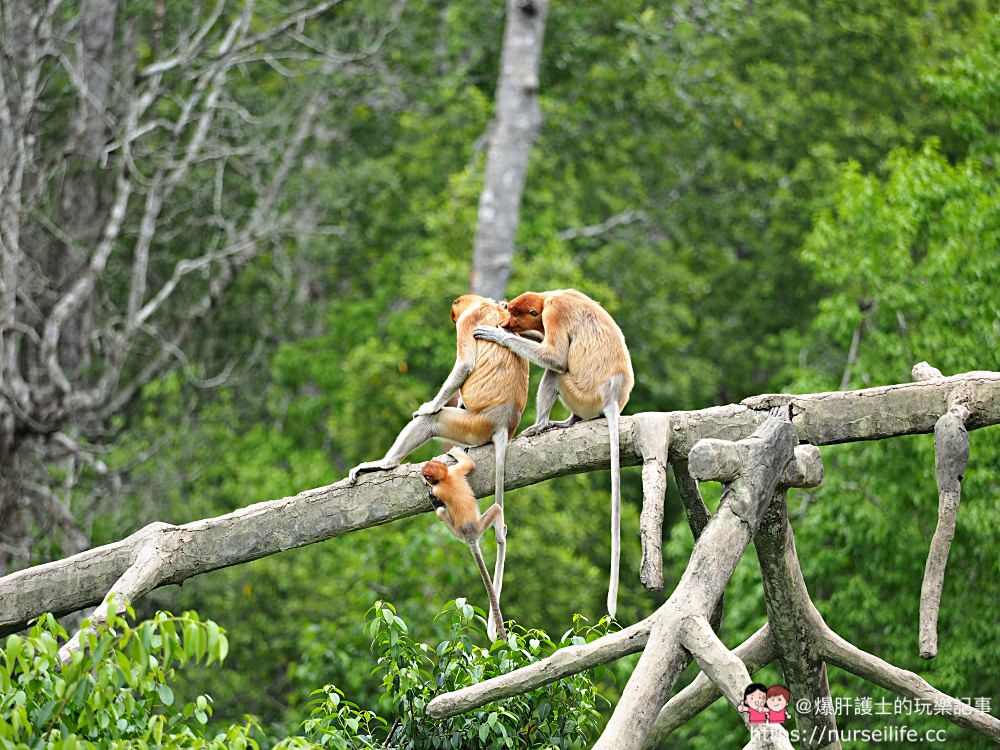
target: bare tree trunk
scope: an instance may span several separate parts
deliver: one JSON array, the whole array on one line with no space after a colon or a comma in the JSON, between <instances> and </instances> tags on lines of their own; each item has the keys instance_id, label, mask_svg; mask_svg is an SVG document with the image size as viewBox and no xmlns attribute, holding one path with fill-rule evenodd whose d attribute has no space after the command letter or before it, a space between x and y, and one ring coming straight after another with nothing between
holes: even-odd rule
<instances>
[{"instance_id":1,"label":"bare tree trunk","mask_svg":"<svg viewBox=\"0 0 1000 750\"><path fill-rule=\"evenodd\" d=\"M74 242L62 244L53 243L44 261L50 277L61 286L78 273L87 263L89 251L98 240L102 224L101 218L108 196L108 189L113 183L108 170L98 167L104 145L110 141L111 127L109 120L111 106L116 27L119 5L118 0L84 0L81 4L79 20L80 30L75 46L76 63L81 81L76 112L70 124L70 153L68 160L72 167L61 194L61 225ZM59 343L59 358L68 372L74 373L90 366L90 342L93 325L93 299L88 297L81 305L79 311L66 321Z\"/></svg>"},{"instance_id":2,"label":"bare tree trunk","mask_svg":"<svg viewBox=\"0 0 1000 750\"><path fill-rule=\"evenodd\" d=\"M483 190L480 199L470 284L473 293L497 299L502 298L509 277L529 156L541 125L542 117L538 99L541 53L549 0L508 0L505 32L497 91L496 108L488 152Z\"/></svg>"}]
</instances>

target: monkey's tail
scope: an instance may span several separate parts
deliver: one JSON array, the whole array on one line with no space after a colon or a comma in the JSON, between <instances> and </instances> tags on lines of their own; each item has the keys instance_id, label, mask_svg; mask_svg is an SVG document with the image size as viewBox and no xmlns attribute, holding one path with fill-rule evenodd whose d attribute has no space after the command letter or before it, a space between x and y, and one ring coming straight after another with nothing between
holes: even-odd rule
<instances>
[{"instance_id":1,"label":"monkey's tail","mask_svg":"<svg viewBox=\"0 0 1000 750\"><path fill-rule=\"evenodd\" d=\"M481 552L478 539L469 545L473 556L477 564L490 601L490 607L497 630L497 634L500 639L506 640L507 636L503 621L498 599L486 565Z\"/></svg>"},{"instance_id":2,"label":"monkey's tail","mask_svg":"<svg viewBox=\"0 0 1000 750\"><path fill-rule=\"evenodd\" d=\"M619 407L616 393L612 393L605 408L605 415L608 421L611 465L611 551L610 578L607 605L607 610L612 619L616 615L619 578L620 556L621 489L620 484Z\"/></svg>"}]
</instances>

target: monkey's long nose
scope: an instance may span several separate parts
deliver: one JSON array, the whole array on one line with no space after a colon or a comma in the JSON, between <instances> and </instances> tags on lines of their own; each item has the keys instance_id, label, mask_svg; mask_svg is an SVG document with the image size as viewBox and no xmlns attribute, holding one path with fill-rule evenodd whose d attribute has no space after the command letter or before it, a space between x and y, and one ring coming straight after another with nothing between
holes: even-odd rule
<instances>
[{"instance_id":1,"label":"monkey's long nose","mask_svg":"<svg viewBox=\"0 0 1000 750\"><path fill-rule=\"evenodd\" d=\"M498 324L500 328L507 329L510 327L512 320L511 316L508 313L507 317Z\"/></svg>"}]
</instances>

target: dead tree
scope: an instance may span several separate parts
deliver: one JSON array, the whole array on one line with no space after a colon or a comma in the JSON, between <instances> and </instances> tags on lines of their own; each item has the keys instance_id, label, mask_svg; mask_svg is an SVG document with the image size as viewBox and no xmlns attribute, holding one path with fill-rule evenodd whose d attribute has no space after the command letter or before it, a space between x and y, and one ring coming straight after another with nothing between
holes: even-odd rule
<instances>
[{"instance_id":1,"label":"dead tree","mask_svg":"<svg viewBox=\"0 0 1000 750\"><path fill-rule=\"evenodd\" d=\"M722 695L735 705L752 672L778 658L794 693L818 701L829 696L825 666L832 664L903 696L932 702L946 719L1000 742L1000 721L937 690L920 678L856 647L830 629L811 600L801 571L785 506L786 488L817 486L823 477L818 446L933 432L943 416L958 410L965 431L1000 423L1000 372L972 372L947 378L934 373L915 382L854 391L800 395L774 394L750 398L739 404L694 411L634 415L621 420L622 465L646 464L644 503L660 504L664 458L673 463L697 541L685 574L665 604L645 620L586 645L568 647L522 669L437 698L427 708L432 717L451 716L537 687L635 652L644 652L597 747L621 749L652 747ZM22 629L29 619L49 610L61 614L97 604L92 621L98 625L110 607L120 608L154 588L214 570L428 510L417 466L405 465L391 471L367 475L353 488L336 484L180 526L153 524L124 540L0 578L0 635ZM512 441L508 449L507 486L512 489L570 473L608 468L607 423L597 420L580 423L565 432ZM741 645L729 650L711 627L724 588L750 540L755 542L762 569L768 625ZM839 747L834 718L796 712L808 748ZM475 457L480 467L469 476L477 497L492 493L491 447L483 446ZM709 514L699 495L696 481L722 481L725 490L717 513ZM958 468L953 440L937 439L938 474L950 477ZM671 699L676 678L693 657L704 673ZM778 731L753 734L750 747L788 747L787 735ZM932 577L943 577L943 565L933 548L927 567ZM76 646L76 639L63 647L64 655Z\"/></svg>"},{"instance_id":2,"label":"dead tree","mask_svg":"<svg viewBox=\"0 0 1000 750\"><path fill-rule=\"evenodd\" d=\"M542 46L548 10L548 0L506 0L506 21L497 88L495 112L490 128L483 189L480 197L470 283L471 292L495 299L502 298L509 277L529 156L543 119L539 102L539 74Z\"/></svg>"},{"instance_id":3,"label":"dead tree","mask_svg":"<svg viewBox=\"0 0 1000 750\"><path fill-rule=\"evenodd\" d=\"M279 254L288 235L303 238L318 229L306 190L296 191L294 177L310 147L315 124L336 96L336 84L361 71L383 38L377 34L347 50L337 50L338 35L320 21L339 0L276 5L219 1L200 6L159 2L147 12L116 0L11 0L0 5L0 370L0 570L28 563L36 539L55 536L69 553L88 546L87 519L68 510L73 488L80 480L115 480L100 454L115 437L111 422L154 377L179 368L194 385L209 386L223 381L233 363L219 362L217 373L207 373L189 354L189 334L206 318L247 266L268 249ZM262 106L258 88L264 76L285 81L280 89L296 106L282 106L278 93ZM341 18L338 27L350 39L349 19Z\"/></svg>"}]
</instances>

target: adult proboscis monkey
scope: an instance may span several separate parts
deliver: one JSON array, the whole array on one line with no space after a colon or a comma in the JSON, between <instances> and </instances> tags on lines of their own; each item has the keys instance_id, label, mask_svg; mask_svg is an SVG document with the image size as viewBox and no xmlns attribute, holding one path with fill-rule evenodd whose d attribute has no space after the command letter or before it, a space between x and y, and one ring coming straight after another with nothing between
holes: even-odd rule
<instances>
[{"instance_id":1,"label":"adult proboscis monkey","mask_svg":"<svg viewBox=\"0 0 1000 750\"><path fill-rule=\"evenodd\" d=\"M457 356L452 370L434 399L421 405L413 414L413 419L399 434L391 448L381 460L362 463L350 470L349 482L353 484L361 472L396 468L405 456L433 437L441 438L460 445L473 446L493 442L495 450L495 501L502 509L503 501L506 445L517 427L527 401L528 383L528 363L522 356L487 341L477 341L472 334L476 326L496 326L507 318L506 308L493 300L475 295L463 295L454 300L451 310L452 321L456 324ZM494 526L498 548L493 581L497 596L501 595L506 546L506 529L503 523ZM456 391L460 392L464 408L445 406ZM488 630L494 638L496 625L491 614Z\"/></svg>"},{"instance_id":2,"label":"adult proboscis monkey","mask_svg":"<svg viewBox=\"0 0 1000 750\"><path fill-rule=\"evenodd\" d=\"M535 424L522 433L528 437L552 428L569 426L578 421L604 416L608 419L612 478L611 553L610 578L607 608L612 617L616 614L620 556L620 520L621 510L619 436L619 418L634 385L634 378L630 357L622 331L600 304L578 291L570 289L538 293L526 292L509 302L506 318L496 327L482 325L475 328L474 338L499 344L545 369L537 394L537 415ZM558 395L572 415L564 422L550 422L549 415ZM543 334L542 342L538 343L521 336L533 332Z\"/></svg>"}]
</instances>

